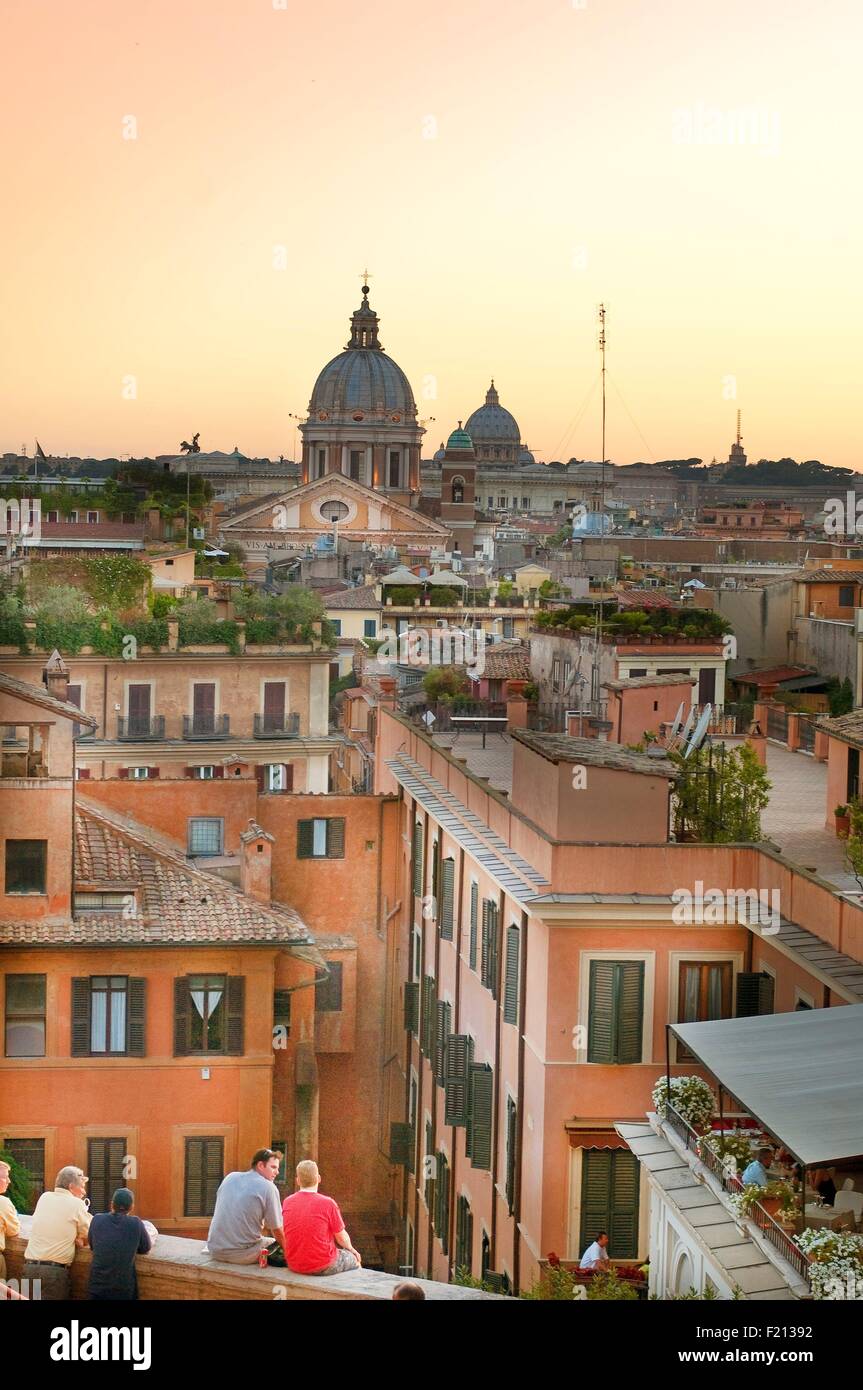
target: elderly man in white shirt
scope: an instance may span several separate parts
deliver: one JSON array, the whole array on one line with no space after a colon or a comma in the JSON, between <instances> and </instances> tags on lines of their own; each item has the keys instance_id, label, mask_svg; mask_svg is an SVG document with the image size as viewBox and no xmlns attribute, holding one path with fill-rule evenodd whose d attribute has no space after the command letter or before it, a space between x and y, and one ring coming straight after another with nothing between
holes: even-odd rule
<instances>
[{"instance_id":1,"label":"elderly man in white shirt","mask_svg":"<svg viewBox=\"0 0 863 1390\"><path fill-rule=\"evenodd\" d=\"M609 1262L607 1249L609 1238L607 1232L602 1231L597 1236L596 1240L588 1246L581 1258L580 1265L580 1271L592 1271L602 1267Z\"/></svg>"}]
</instances>

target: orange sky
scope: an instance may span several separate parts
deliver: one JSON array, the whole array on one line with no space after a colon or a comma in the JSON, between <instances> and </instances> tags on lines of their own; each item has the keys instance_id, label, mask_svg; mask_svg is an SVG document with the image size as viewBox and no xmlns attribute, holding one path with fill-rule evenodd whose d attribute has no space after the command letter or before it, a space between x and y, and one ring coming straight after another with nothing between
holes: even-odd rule
<instances>
[{"instance_id":1,"label":"orange sky","mask_svg":"<svg viewBox=\"0 0 863 1390\"><path fill-rule=\"evenodd\" d=\"M3 331L0 352L0 452L39 440L54 454L162 454L197 430L204 448L293 455L293 412L305 412L317 370L344 345L367 263L384 346L408 373L429 428L427 453L482 400L491 375L539 458L600 456L598 395L582 408L598 373L594 311L601 298L609 303L609 456L617 461L728 453L739 405L750 458L792 456L858 467L861 289L859 10L854 1L812 0L576 0L284 0L155 0L4 0L2 26ZM124 117L137 121L137 139L123 139ZM138 396L123 399L130 376Z\"/></svg>"}]
</instances>

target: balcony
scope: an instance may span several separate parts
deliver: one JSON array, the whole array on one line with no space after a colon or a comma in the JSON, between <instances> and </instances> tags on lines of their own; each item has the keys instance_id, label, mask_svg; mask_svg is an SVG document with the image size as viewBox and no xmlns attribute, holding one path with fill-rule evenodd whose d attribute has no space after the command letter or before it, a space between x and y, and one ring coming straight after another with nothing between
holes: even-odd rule
<instances>
[{"instance_id":1,"label":"balcony","mask_svg":"<svg viewBox=\"0 0 863 1390\"><path fill-rule=\"evenodd\" d=\"M150 716L118 717L117 724L117 740L134 742L163 740L165 736L165 717L160 715Z\"/></svg>"},{"instance_id":2,"label":"balcony","mask_svg":"<svg viewBox=\"0 0 863 1390\"><path fill-rule=\"evenodd\" d=\"M256 739L272 739L295 738L300 735L300 717L298 713L291 713L275 719L266 715L255 713L254 718L254 725L253 734Z\"/></svg>"},{"instance_id":3,"label":"balcony","mask_svg":"<svg viewBox=\"0 0 863 1390\"><path fill-rule=\"evenodd\" d=\"M192 741L224 740L230 738L230 719L228 715L201 717L183 715L183 740Z\"/></svg>"}]
</instances>

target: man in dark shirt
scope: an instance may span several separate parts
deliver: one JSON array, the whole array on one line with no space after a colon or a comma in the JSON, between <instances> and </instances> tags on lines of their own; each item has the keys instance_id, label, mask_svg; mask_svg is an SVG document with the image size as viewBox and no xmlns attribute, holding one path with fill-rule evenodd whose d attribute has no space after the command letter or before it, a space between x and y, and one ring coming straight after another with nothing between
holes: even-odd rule
<instances>
[{"instance_id":1,"label":"man in dark shirt","mask_svg":"<svg viewBox=\"0 0 863 1390\"><path fill-rule=\"evenodd\" d=\"M120 1188L112 1195L111 1212L94 1216L87 1235L93 1254L89 1281L88 1296L91 1300L131 1301L138 1298L135 1258L137 1254L147 1254L151 1248L150 1237L142 1221L132 1214L134 1195L128 1188Z\"/></svg>"}]
</instances>

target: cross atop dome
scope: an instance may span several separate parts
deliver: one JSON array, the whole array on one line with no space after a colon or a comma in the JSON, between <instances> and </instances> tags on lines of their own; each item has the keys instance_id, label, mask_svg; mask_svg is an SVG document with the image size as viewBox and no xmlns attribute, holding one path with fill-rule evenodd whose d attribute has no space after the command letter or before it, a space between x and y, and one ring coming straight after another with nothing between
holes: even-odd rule
<instances>
[{"instance_id":1,"label":"cross atop dome","mask_svg":"<svg viewBox=\"0 0 863 1390\"><path fill-rule=\"evenodd\" d=\"M351 337L345 349L373 349L381 351L382 347L378 339L378 331L379 319L368 302L370 273L366 269L362 274L362 302L360 307L354 311L351 321Z\"/></svg>"}]
</instances>

